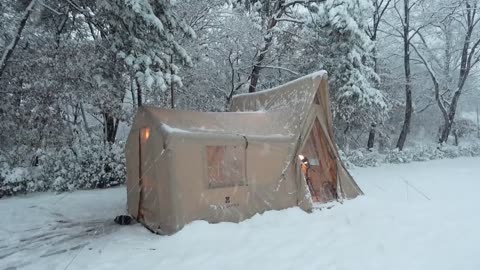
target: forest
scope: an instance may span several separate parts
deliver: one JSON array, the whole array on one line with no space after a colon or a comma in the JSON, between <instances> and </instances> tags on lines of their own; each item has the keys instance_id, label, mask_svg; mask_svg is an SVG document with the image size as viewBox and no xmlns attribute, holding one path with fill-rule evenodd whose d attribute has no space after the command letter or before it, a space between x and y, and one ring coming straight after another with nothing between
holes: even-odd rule
<instances>
[{"instance_id":1,"label":"forest","mask_svg":"<svg viewBox=\"0 0 480 270\"><path fill-rule=\"evenodd\" d=\"M159 0L0 0L0 197L21 193L50 190L63 191L114 186L125 182L124 143L137 108L146 105L182 110L205 111L228 111L232 96L242 93L262 91L319 70L328 71L336 141L347 163L359 166L374 165L380 162L404 162L456 156L480 155L480 127L479 118L480 96L480 0Z\"/></svg>"}]
</instances>

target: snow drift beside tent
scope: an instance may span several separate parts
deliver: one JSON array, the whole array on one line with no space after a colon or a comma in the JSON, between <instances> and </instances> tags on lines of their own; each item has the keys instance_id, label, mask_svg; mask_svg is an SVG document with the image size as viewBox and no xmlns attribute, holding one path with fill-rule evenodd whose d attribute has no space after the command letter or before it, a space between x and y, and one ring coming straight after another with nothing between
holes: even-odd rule
<instances>
[{"instance_id":1,"label":"snow drift beside tent","mask_svg":"<svg viewBox=\"0 0 480 270\"><path fill-rule=\"evenodd\" d=\"M322 71L301 78L270 90L257 93L234 96L231 110L235 112L213 113L175 111L150 107L139 108L126 145L127 170L128 212L154 232L165 234L174 233L193 220L205 220L211 222L240 221L267 210L298 206L309 212L314 202L325 202L347 198L353 198L362 193L343 165L334 142L326 72Z\"/></svg>"}]
</instances>

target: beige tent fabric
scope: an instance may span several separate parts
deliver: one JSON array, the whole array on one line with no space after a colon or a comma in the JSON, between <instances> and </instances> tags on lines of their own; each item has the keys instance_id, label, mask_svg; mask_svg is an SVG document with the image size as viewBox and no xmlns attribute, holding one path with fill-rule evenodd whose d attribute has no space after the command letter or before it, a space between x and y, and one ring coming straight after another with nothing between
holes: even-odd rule
<instances>
[{"instance_id":1,"label":"beige tent fabric","mask_svg":"<svg viewBox=\"0 0 480 270\"><path fill-rule=\"evenodd\" d=\"M126 144L128 212L152 231L163 234L172 234L193 220L205 220L212 223L226 221L237 222L268 210L298 206L309 212L312 208L312 196L301 168L301 163L297 157L302 151L312 129L316 126L316 134L321 134L322 152L323 164L336 163L337 173L322 173L323 177L334 183L340 183L337 188L339 197L352 198L362 193L342 164L332 137L333 132L328 97L326 72L318 72L273 89L257 93L235 96L232 103L233 112L215 113L176 111L151 107L139 108ZM316 96L319 104L313 104Z\"/></svg>"},{"instance_id":2,"label":"beige tent fabric","mask_svg":"<svg viewBox=\"0 0 480 270\"><path fill-rule=\"evenodd\" d=\"M287 117L290 112L286 110L275 112L260 111L256 112L226 113L220 112L196 112L171 110L145 106L141 110L150 115L165 126L165 131L169 133L191 133L218 134L249 134L257 136L287 136L291 135L294 128L292 123L285 123L283 120Z\"/></svg>"},{"instance_id":3,"label":"beige tent fabric","mask_svg":"<svg viewBox=\"0 0 480 270\"><path fill-rule=\"evenodd\" d=\"M319 120L323 130L329 143L330 150L337 162L340 197L353 198L363 193L346 169L340 158L336 144L334 143L333 120L330 104L328 81L328 76L326 71L321 71L306 76L286 84L270 90L254 93L234 96L232 103L231 110L244 112L262 110L273 111L282 109L286 106L291 107L298 115L300 119L293 117L289 121L294 121L301 122L300 118L305 120L299 130L300 134L295 134L302 139L302 148L315 117ZM309 112L310 116L304 116ZM295 156L301 154L298 151ZM315 105L315 100L319 103Z\"/></svg>"}]
</instances>

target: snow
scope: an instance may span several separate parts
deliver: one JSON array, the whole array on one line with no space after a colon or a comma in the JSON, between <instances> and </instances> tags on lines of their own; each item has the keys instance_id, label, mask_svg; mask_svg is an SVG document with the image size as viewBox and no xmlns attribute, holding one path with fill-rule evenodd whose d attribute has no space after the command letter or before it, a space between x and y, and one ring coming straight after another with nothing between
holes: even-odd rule
<instances>
[{"instance_id":1,"label":"snow","mask_svg":"<svg viewBox=\"0 0 480 270\"><path fill-rule=\"evenodd\" d=\"M465 112L461 112L461 117L458 118L462 119L466 119L471 121L475 123L477 123L478 119L479 116L478 116L476 111L469 111L471 112L463 111Z\"/></svg>"},{"instance_id":2,"label":"snow","mask_svg":"<svg viewBox=\"0 0 480 270\"><path fill-rule=\"evenodd\" d=\"M162 129L166 131L164 132L171 133L187 133L191 133L191 131L183 129L172 127L164 123L162 123L161 126Z\"/></svg>"},{"instance_id":3,"label":"snow","mask_svg":"<svg viewBox=\"0 0 480 270\"><path fill-rule=\"evenodd\" d=\"M480 259L478 255L478 243L480 239L480 224L478 191L480 187L480 158L460 158L452 160L442 160L402 165L386 165L382 167L354 169L352 173L366 195L356 199L334 204L332 209L315 210L311 215L295 208L279 211L269 211L238 224L230 223L211 224L201 221L195 221L173 236L161 236L152 234L140 225L120 226L113 224L113 218L125 211L125 188L57 194L48 193L0 200L0 268L7 269L130 269L364 269L372 270L397 269L480 269Z\"/></svg>"},{"instance_id":4,"label":"snow","mask_svg":"<svg viewBox=\"0 0 480 270\"><path fill-rule=\"evenodd\" d=\"M25 175L29 172L28 171L26 168L16 167L11 170L9 174L4 175L5 179L4 182L7 183L15 183L19 182L23 179L25 179ZM1 174L1 169L0 172Z\"/></svg>"},{"instance_id":5,"label":"snow","mask_svg":"<svg viewBox=\"0 0 480 270\"><path fill-rule=\"evenodd\" d=\"M249 138L264 139L269 139L276 140L274 139L283 140L292 140L294 135L290 133L286 134L274 133L266 135L249 134L245 134L226 132L223 128L214 129L210 129L203 126L196 128L198 127L188 129L184 129L173 127L164 123L161 123L161 127L166 133L171 134L189 134L193 133L200 134L204 133L207 134L219 134L229 136L235 136L243 139L245 137ZM234 112L237 113L253 113L251 112ZM258 112L253 112L256 113Z\"/></svg>"},{"instance_id":6,"label":"snow","mask_svg":"<svg viewBox=\"0 0 480 270\"><path fill-rule=\"evenodd\" d=\"M232 97L236 98L234 97L248 96L263 95L270 92L278 90L279 88L283 88L286 85L292 85L296 83L296 82L304 79L308 77L312 79L312 81L316 79L317 77L321 77L327 74L327 72L323 70L322 71L318 71L304 76L279 86L264 90L256 92L250 93L245 93L237 94Z\"/></svg>"}]
</instances>

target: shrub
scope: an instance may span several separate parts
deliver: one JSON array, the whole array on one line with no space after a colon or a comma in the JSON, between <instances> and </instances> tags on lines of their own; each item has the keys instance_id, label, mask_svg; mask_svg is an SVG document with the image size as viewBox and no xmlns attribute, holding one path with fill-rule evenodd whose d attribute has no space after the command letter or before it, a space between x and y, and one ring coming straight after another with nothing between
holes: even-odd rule
<instances>
[{"instance_id":1,"label":"shrub","mask_svg":"<svg viewBox=\"0 0 480 270\"><path fill-rule=\"evenodd\" d=\"M342 158L348 166L367 167L373 167L378 166L383 163L408 163L416 161L424 161L448 158L455 158L464 156L467 157L480 156L480 142L474 142L458 146L448 145L419 145L411 148L407 148L402 151L398 151L398 149L390 150L380 154L378 151L356 150L345 153L341 153Z\"/></svg>"},{"instance_id":2,"label":"shrub","mask_svg":"<svg viewBox=\"0 0 480 270\"><path fill-rule=\"evenodd\" d=\"M379 166L379 164L383 163L383 161L384 157L377 151L376 150L372 151L362 149L362 150L356 149L358 150L351 151L349 154L347 159L349 163L359 167L374 167Z\"/></svg>"},{"instance_id":3,"label":"shrub","mask_svg":"<svg viewBox=\"0 0 480 270\"><path fill-rule=\"evenodd\" d=\"M64 148L57 152L50 152L41 158L41 165L43 169L42 178L46 181L50 181L50 188L55 191L69 191L77 189L82 189L105 188L118 185L124 183L126 171L125 166L125 160L122 148L118 145L102 144L96 144L85 146L78 146L74 148Z\"/></svg>"},{"instance_id":4,"label":"shrub","mask_svg":"<svg viewBox=\"0 0 480 270\"><path fill-rule=\"evenodd\" d=\"M82 189L107 188L124 183L126 174L125 161L122 144L108 144L98 143L82 144L78 143L71 147L63 147L59 149L50 149L43 151L38 151L35 155L39 162L34 162L28 167L12 167L7 163L3 161L3 167L0 167L0 198L4 196L10 196L32 192L52 190L61 192Z\"/></svg>"}]
</instances>

